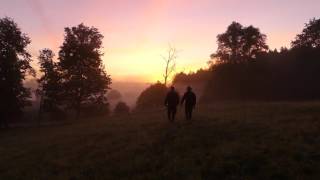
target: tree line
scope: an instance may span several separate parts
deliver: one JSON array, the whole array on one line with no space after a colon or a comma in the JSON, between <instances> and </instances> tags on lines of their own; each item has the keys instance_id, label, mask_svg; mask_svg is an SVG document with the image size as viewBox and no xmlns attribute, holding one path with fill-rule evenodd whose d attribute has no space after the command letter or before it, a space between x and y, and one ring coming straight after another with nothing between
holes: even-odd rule
<instances>
[{"instance_id":1,"label":"tree line","mask_svg":"<svg viewBox=\"0 0 320 180\"><path fill-rule=\"evenodd\" d=\"M183 83L191 85L196 82L202 81L206 82L201 102L208 102L226 100L312 100L320 99L320 86L317 81L320 77L320 19L311 19L300 34L292 41L290 48L282 48L278 50L270 50L266 42L267 36L259 31L261 30L253 26L244 26L236 22L231 23L225 32L217 36L218 47L215 53L210 56L209 69L202 69L193 74L177 73L172 84ZM89 27L81 23L77 26L64 28L64 40L60 48L57 59L52 50L46 48L41 50L38 57L41 75L38 79L39 86L36 93L40 98L39 118L43 113L50 113L54 115L61 114L65 112L73 112L76 118L86 114L104 114L108 112L108 104L106 95L111 83L111 78L107 73L101 59L103 53L101 52L103 35L94 27ZM30 105L31 90L22 85L29 75L35 77L37 73L31 65L32 58L27 49L32 40L25 34L11 18L5 17L0 20L0 125L7 127L9 121L20 118L24 107ZM163 97L167 90L167 79L174 67L175 51L164 58L166 62L165 84L157 83L143 91L137 101L137 108L154 107L162 105ZM127 111L128 107L120 104L118 109Z\"/></svg>"},{"instance_id":2,"label":"tree line","mask_svg":"<svg viewBox=\"0 0 320 180\"><path fill-rule=\"evenodd\" d=\"M233 22L224 33L218 35L217 38L218 47L215 53L211 54L211 61L209 61L209 69L190 74L180 73L176 75L173 81L175 83L185 83L191 85L198 81L206 81L206 85L202 96L201 101L207 103L215 101L253 100L274 101L301 100L316 100L320 99L320 85L318 82L320 78L320 19L311 19L305 26L301 33L291 42L291 47L272 50L271 51L266 43L267 36L260 32L259 28L252 26L246 27L237 22Z\"/></svg>"},{"instance_id":3,"label":"tree line","mask_svg":"<svg viewBox=\"0 0 320 180\"><path fill-rule=\"evenodd\" d=\"M40 99L40 104L39 117L44 113L50 113L57 114L71 110L78 119L81 113L86 114L87 113L102 114L108 112L108 103L105 95L109 88L111 83L111 78L107 73L101 59L103 53L101 52L103 35L94 27L89 27L81 23L77 26L64 28L64 41L60 48L57 61L54 60L55 55L51 49L42 49L38 58L39 62L41 75L38 80L39 86L36 92ZM0 19L0 97L1 101L0 106L0 125L6 127L10 121L21 117L23 108L30 105L31 90L23 86L23 82L29 76L36 77L36 72L31 65L32 58L26 47L32 42L27 34L23 33L13 19L6 17Z\"/></svg>"}]
</instances>

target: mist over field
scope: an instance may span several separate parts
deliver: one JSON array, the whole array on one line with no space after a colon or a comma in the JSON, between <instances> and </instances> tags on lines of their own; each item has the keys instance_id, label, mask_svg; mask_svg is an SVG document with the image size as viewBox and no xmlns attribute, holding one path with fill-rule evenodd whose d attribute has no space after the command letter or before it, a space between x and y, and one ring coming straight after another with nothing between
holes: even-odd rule
<instances>
[{"instance_id":1,"label":"mist over field","mask_svg":"<svg viewBox=\"0 0 320 180\"><path fill-rule=\"evenodd\" d=\"M147 87L151 85L150 83L130 82L113 82L112 86L111 84L111 89L117 90L121 93L122 97L118 100L112 101L114 100L109 100L112 110L113 108L117 102L122 101L126 102L133 109L136 105L137 98L138 98L142 91L146 89ZM173 85L176 89L180 96L182 97L188 86L192 86L193 90L198 96L200 98L204 89L205 85L205 83L204 82L192 83L184 83L180 82Z\"/></svg>"},{"instance_id":2,"label":"mist over field","mask_svg":"<svg viewBox=\"0 0 320 180\"><path fill-rule=\"evenodd\" d=\"M110 103L112 110L113 108L117 102L121 101L125 102L132 108L136 107L135 106L136 101L138 97L144 89L150 85L150 83L136 82L129 82L131 81L125 82L118 82L116 81L112 83L111 88L112 90L116 90L120 92L121 94L121 98L117 100L114 101L110 100Z\"/></svg>"},{"instance_id":3,"label":"mist over field","mask_svg":"<svg viewBox=\"0 0 320 180\"><path fill-rule=\"evenodd\" d=\"M137 99L143 90L145 90L149 85L150 87L151 83L139 82L130 82L116 81L111 84L110 90L116 90L120 92L121 96L121 98L115 100L111 99L107 99L110 105L110 109L113 110L116 104L121 101L124 102L129 105L131 109L135 109ZM186 83L178 82L173 85L176 89L180 96L182 96L186 90L187 86L192 86L193 90L198 96L200 98L204 89L205 85L205 83L204 82L190 83ZM33 79L25 81L25 85L27 88L31 88L32 94L32 105L31 107L27 107L27 109L31 109L38 108L39 104L39 100L36 96L35 92L38 86L38 84L35 79Z\"/></svg>"}]
</instances>

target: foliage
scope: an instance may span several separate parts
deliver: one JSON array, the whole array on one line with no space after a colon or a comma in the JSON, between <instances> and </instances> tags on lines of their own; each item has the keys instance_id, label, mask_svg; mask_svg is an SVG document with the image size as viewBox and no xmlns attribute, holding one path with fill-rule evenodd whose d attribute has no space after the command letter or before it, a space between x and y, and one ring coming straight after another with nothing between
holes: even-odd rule
<instances>
[{"instance_id":1,"label":"foliage","mask_svg":"<svg viewBox=\"0 0 320 180\"><path fill-rule=\"evenodd\" d=\"M30 90L23 86L23 82L27 75L35 75L35 70L30 66L31 59L31 55L27 52L27 47L31 42L29 38L26 34L22 33L20 29L16 23L11 19L7 17L0 19L0 97L1 101L0 106L0 127L2 123L6 127L8 119L12 119L17 118L21 115L23 107L30 104L29 100L30 96Z\"/></svg>"},{"instance_id":2,"label":"foliage","mask_svg":"<svg viewBox=\"0 0 320 180\"><path fill-rule=\"evenodd\" d=\"M239 23L233 21L232 24L228 26L227 31L217 36L218 48L216 53L211 55L211 59L216 59L217 62L222 63L236 63L245 62L252 59L256 59L257 55L268 50L268 46L266 44L266 35L262 34L259 29L252 26L244 27Z\"/></svg>"},{"instance_id":3,"label":"foliage","mask_svg":"<svg viewBox=\"0 0 320 180\"><path fill-rule=\"evenodd\" d=\"M56 112L61 104L62 99L61 98L61 75L58 70L58 64L53 60L54 56L54 54L52 50L48 49L44 49L40 51L40 54L38 58L39 60L40 70L43 74L42 75L38 80L39 86L37 92L37 93L40 97L40 114L42 110L46 112Z\"/></svg>"},{"instance_id":4,"label":"foliage","mask_svg":"<svg viewBox=\"0 0 320 180\"><path fill-rule=\"evenodd\" d=\"M155 84L151 85L141 93L137 100L136 107L138 109L149 109L163 106L165 97L168 90L166 86L163 84L159 82L158 82Z\"/></svg>"},{"instance_id":5,"label":"foliage","mask_svg":"<svg viewBox=\"0 0 320 180\"><path fill-rule=\"evenodd\" d=\"M320 69L320 63L319 59L320 55L320 48L303 48L299 49L284 50L279 52L275 51L271 51L268 53L257 57L255 61L251 61L246 63L230 64L217 64L211 67L211 77L205 90L202 100L208 102L219 100L265 100L269 101L274 100L313 100L320 99L320 85L315 80L320 78L320 72L317 70Z\"/></svg>"},{"instance_id":6,"label":"foliage","mask_svg":"<svg viewBox=\"0 0 320 180\"><path fill-rule=\"evenodd\" d=\"M83 106L91 107L91 105L103 105L107 104L105 95L111 83L111 79L107 74L102 63L101 55L102 39L103 37L100 33L97 28L85 26L83 23L77 26L70 28L65 28L65 38L63 44L60 48L59 57L59 66L62 72L62 77L64 98L67 104L76 111L78 117Z\"/></svg>"},{"instance_id":7,"label":"foliage","mask_svg":"<svg viewBox=\"0 0 320 180\"><path fill-rule=\"evenodd\" d=\"M130 113L130 107L124 102L120 102L115 106L114 113L116 115L125 115Z\"/></svg>"},{"instance_id":8,"label":"foliage","mask_svg":"<svg viewBox=\"0 0 320 180\"><path fill-rule=\"evenodd\" d=\"M186 84L192 86L192 84L195 84L201 82L206 82L208 81L211 74L210 74L209 70L204 69L200 69L196 72L192 72L187 74L183 72L176 74L174 77L172 84L180 84L178 83Z\"/></svg>"},{"instance_id":9,"label":"foliage","mask_svg":"<svg viewBox=\"0 0 320 180\"><path fill-rule=\"evenodd\" d=\"M246 57L241 55L249 53L241 53L244 49L241 47L248 47L251 45L242 44L242 36L244 28L239 23L234 23L228 27L227 32L218 36L218 40L220 44L218 48L218 52L225 53L226 59L220 56L225 61L216 63L211 63L208 70L199 71L188 75L183 73L177 74L173 82L188 84L203 81L207 84L202 95L201 102L210 103L216 101L233 101L238 100L245 101L249 100L270 101L299 100L315 100L320 99L320 86L317 80L320 79L320 60L320 48L315 45L318 41L318 39L315 32L320 32L320 26L316 25L319 20L311 20L302 34L296 37L301 40L306 39L311 40L304 43L298 42L305 45L295 45L297 40L293 42L293 49L281 48L279 52L278 50L264 52L266 49L261 50L260 53L256 53L253 57ZM267 47L263 42L259 47ZM237 55L230 56L234 51ZM235 58L234 60L226 58L231 57ZM266 38L263 34L262 40Z\"/></svg>"},{"instance_id":10,"label":"foliage","mask_svg":"<svg viewBox=\"0 0 320 180\"><path fill-rule=\"evenodd\" d=\"M302 33L297 35L295 40L292 43L292 47L295 48L299 48L303 47L310 48L320 48L320 19L315 19L315 18L311 20L306 24L304 29L303 29Z\"/></svg>"}]
</instances>

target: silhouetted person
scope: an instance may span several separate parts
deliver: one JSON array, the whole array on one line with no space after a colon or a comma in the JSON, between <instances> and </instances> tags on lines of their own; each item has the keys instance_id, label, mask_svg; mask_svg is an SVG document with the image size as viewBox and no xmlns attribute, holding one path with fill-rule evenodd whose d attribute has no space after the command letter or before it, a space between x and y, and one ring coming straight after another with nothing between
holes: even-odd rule
<instances>
[{"instance_id":1,"label":"silhouetted person","mask_svg":"<svg viewBox=\"0 0 320 180\"><path fill-rule=\"evenodd\" d=\"M175 119L176 112L177 110L177 106L179 103L180 97L179 99L179 94L176 92L174 87L172 86L170 91L168 92L166 97L165 100L165 105L167 108L168 118L170 121L174 121Z\"/></svg>"},{"instance_id":2,"label":"silhouetted person","mask_svg":"<svg viewBox=\"0 0 320 180\"><path fill-rule=\"evenodd\" d=\"M192 112L195 107L196 103L196 97L195 93L192 92L192 89L189 85L187 88L187 92L185 92L181 101L181 106L185 101L185 110L186 120L191 120L192 116Z\"/></svg>"}]
</instances>

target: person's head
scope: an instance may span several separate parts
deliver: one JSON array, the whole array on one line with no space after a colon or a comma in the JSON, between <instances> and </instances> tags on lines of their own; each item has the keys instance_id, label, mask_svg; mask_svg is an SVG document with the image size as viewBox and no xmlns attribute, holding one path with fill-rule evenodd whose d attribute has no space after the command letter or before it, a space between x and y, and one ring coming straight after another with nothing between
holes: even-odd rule
<instances>
[{"instance_id":1,"label":"person's head","mask_svg":"<svg viewBox=\"0 0 320 180\"><path fill-rule=\"evenodd\" d=\"M189 92L193 90L192 89L189 85L187 88L188 93Z\"/></svg>"},{"instance_id":2,"label":"person's head","mask_svg":"<svg viewBox=\"0 0 320 180\"><path fill-rule=\"evenodd\" d=\"M174 86L171 86L170 89L172 91L174 91L175 90Z\"/></svg>"}]
</instances>

